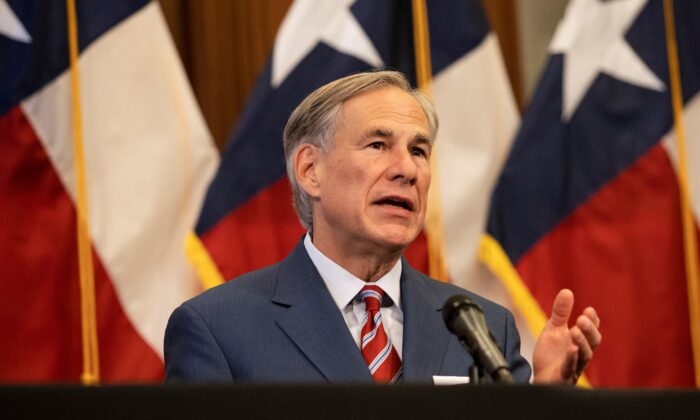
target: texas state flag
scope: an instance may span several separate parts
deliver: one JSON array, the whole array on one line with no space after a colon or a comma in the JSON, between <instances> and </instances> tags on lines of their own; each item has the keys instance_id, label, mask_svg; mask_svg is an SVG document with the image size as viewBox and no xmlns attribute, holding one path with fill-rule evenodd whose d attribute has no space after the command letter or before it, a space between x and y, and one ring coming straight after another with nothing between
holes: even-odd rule
<instances>
[{"instance_id":1,"label":"texas state flag","mask_svg":"<svg viewBox=\"0 0 700 420\"><path fill-rule=\"evenodd\" d=\"M411 2L400 0L339 0L329 1L297 0L293 4L279 30L271 57L225 152L218 172L209 190L196 230L215 267L204 274L216 272L210 285L278 261L285 257L303 233L292 207L282 148L282 131L290 113L305 96L321 85L348 74L376 68L390 68L402 71L415 83L415 64ZM474 279L483 278L476 256L479 238L484 228L489 196L519 122L519 117L505 72L496 36L491 34L479 0L426 1L433 76L431 91L441 121L436 146L440 164L433 171L433 188L440 191L445 241L445 257L451 281L492 297L501 286L487 281L477 283ZM422 234L406 252L413 267L427 272L426 239ZM507 295L501 291L497 299Z\"/></svg>"},{"instance_id":2,"label":"texas state flag","mask_svg":"<svg viewBox=\"0 0 700 420\"><path fill-rule=\"evenodd\" d=\"M603 341L586 373L592 385L608 387L674 387L695 385L695 370L692 354L689 302L697 302L700 296L689 296L685 268L679 185L678 153L674 136L663 4L662 0L572 0L551 44L549 62L526 114L492 198L487 233L499 243L535 302L528 307L526 297L521 299L525 311L549 313L554 296L563 286L573 290L576 297L575 314L590 304L599 311ZM700 206L700 48L700 3L695 1L674 1L680 63L693 221L691 235L697 235L697 219Z\"/></svg>"},{"instance_id":3,"label":"texas state flag","mask_svg":"<svg viewBox=\"0 0 700 420\"><path fill-rule=\"evenodd\" d=\"M80 53L79 61L90 235L95 269L95 299L101 378L103 382L160 380L163 374L162 341L167 318L175 307L201 290L193 269L188 265L184 251L185 236L195 223L206 187L218 163L218 156L183 71L157 2L138 0L85 0L76 2ZM0 299L0 381L80 381L82 366L80 302L76 232L76 203L66 1L0 0Z\"/></svg>"}]
</instances>

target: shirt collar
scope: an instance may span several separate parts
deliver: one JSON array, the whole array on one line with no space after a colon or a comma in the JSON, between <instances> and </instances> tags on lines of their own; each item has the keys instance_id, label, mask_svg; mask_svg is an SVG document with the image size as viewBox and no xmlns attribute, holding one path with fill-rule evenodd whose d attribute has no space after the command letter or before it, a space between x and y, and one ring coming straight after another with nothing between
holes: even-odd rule
<instances>
[{"instance_id":1,"label":"shirt collar","mask_svg":"<svg viewBox=\"0 0 700 420\"><path fill-rule=\"evenodd\" d=\"M342 311L353 299L367 283L349 272L326 256L313 244L309 233L307 233L304 240L304 246L309 256L324 282L338 308ZM383 289L385 294L389 296L394 303L400 309L400 280L402 269L402 263L400 258L392 269L379 279L372 283Z\"/></svg>"}]
</instances>

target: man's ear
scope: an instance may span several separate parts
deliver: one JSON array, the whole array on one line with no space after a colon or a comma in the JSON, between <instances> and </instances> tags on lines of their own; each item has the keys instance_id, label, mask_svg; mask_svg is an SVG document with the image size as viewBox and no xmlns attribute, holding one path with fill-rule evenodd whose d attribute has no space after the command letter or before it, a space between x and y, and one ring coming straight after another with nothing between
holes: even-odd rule
<instances>
[{"instance_id":1,"label":"man's ear","mask_svg":"<svg viewBox=\"0 0 700 420\"><path fill-rule=\"evenodd\" d=\"M294 154L294 170L298 184L310 197L318 197L320 192L320 187L319 176L323 170L319 166L321 154L321 150L312 144L304 143L298 146Z\"/></svg>"}]
</instances>

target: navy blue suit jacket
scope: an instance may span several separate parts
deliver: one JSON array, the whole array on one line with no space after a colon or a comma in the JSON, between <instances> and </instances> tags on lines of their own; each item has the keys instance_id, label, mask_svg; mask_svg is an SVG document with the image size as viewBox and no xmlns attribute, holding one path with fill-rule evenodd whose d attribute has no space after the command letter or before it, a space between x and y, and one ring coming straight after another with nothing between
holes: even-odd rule
<instances>
[{"instance_id":1,"label":"navy blue suit jacket","mask_svg":"<svg viewBox=\"0 0 700 420\"><path fill-rule=\"evenodd\" d=\"M349 331L339 310L303 246L301 241L284 261L267 268L246 274L232 281L209 290L181 305L171 316L166 330L164 352L167 381L214 382L373 382L361 353ZM503 307L455 286L436 281L414 270L404 259L401 280L402 308L404 320L403 355L403 383L432 383L432 375L467 376L472 359L443 324L441 309L446 299L455 294L466 294L482 307L488 325L511 367L515 380L521 382L529 381L531 367L519 353L520 340L511 314Z\"/></svg>"}]
</instances>

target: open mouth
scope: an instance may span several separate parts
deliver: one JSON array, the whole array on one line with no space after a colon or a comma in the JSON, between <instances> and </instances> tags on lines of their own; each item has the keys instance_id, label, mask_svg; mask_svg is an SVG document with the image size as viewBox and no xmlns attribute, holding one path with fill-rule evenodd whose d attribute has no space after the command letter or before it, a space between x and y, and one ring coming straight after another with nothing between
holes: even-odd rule
<instances>
[{"instance_id":1,"label":"open mouth","mask_svg":"<svg viewBox=\"0 0 700 420\"><path fill-rule=\"evenodd\" d=\"M398 207L409 211L413 211L413 205L410 201L401 198L393 197L389 197L380 200L375 203L381 205L386 205Z\"/></svg>"}]
</instances>

